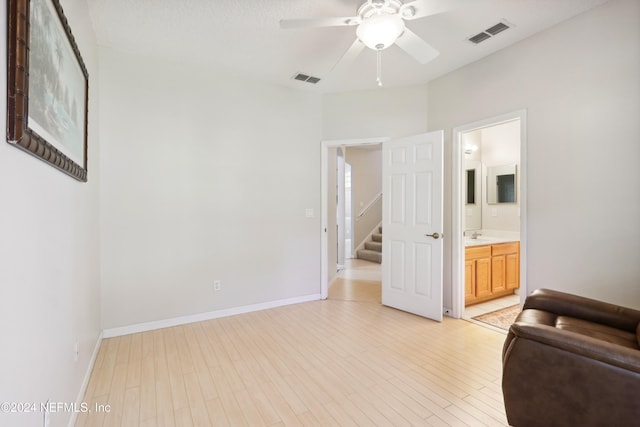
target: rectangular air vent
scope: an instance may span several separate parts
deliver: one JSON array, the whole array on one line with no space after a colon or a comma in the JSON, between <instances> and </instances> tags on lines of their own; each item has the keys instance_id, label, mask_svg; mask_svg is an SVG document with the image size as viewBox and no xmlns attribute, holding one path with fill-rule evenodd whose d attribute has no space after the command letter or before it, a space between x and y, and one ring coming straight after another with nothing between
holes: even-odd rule
<instances>
[{"instance_id":1,"label":"rectangular air vent","mask_svg":"<svg viewBox=\"0 0 640 427\"><path fill-rule=\"evenodd\" d=\"M311 84L315 84L319 82L321 80L320 78L307 75L301 73L297 73L293 78L294 79L300 81L306 82Z\"/></svg>"},{"instance_id":2,"label":"rectangular air vent","mask_svg":"<svg viewBox=\"0 0 640 427\"><path fill-rule=\"evenodd\" d=\"M512 27L512 25L507 24L506 21L502 21L479 33L472 36L467 39L474 44L478 44L506 30Z\"/></svg>"},{"instance_id":3,"label":"rectangular air vent","mask_svg":"<svg viewBox=\"0 0 640 427\"><path fill-rule=\"evenodd\" d=\"M484 31L490 34L493 36L505 30L510 28L509 26L502 22L501 22Z\"/></svg>"},{"instance_id":4,"label":"rectangular air vent","mask_svg":"<svg viewBox=\"0 0 640 427\"><path fill-rule=\"evenodd\" d=\"M486 33L482 32L469 38L468 40L476 44L480 43L485 40L486 40L492 36Z\"/></svg>"}]
</instances>

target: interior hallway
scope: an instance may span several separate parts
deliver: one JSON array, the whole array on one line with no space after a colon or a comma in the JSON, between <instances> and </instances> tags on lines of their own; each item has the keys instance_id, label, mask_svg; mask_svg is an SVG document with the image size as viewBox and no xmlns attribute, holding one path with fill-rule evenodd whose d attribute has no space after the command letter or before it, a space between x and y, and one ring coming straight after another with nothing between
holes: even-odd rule
<instances>
[{"instance_id":1,"label":"interior hallway","mask_svg":"<svg viewBox=\"0 0 640 427\"><path fill-rule=\"evenodd\" d=\"M381 265L369 261L357 259L346 259L345 268L339 272L336 278L330 286L328 294L328 299L351 301L368 302L381 304ZM506 332L498 328L494 328L482 322L474 321L473 317L499 310L520 303L520 297L518 293L493 300L465 307L463 319L504 333Z\"/></svg>"},{"instance_id":2,"label":"interior hallway","mask_svg":"<svg viewBox=\"0 0 640 427\"><path fill-rule=\"evenodd\" d=\"M336 278L331 284L328 291L328 299L350 301L369 302L381 304L381 265L373 262L357 259L345 259L344 269L339 272Z\"/></svg>"}]
</instances>

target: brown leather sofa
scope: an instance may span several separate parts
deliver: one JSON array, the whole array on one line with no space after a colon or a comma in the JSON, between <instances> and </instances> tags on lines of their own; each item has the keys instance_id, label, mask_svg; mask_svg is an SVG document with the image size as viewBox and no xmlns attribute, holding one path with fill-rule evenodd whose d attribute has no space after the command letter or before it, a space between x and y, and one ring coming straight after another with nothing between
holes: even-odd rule
<instances>
[{"instance_id":1,"label":"brown leather sofa","mask_svg":"<svg viewBox=\"0 0 640 427\"><path fill-rule=\"evenodd\" d=\"M502 386L507 418L510 425L515 427L592 426L640 426L640 311L582 297L539 288L527 297L523 310L510 328L503 350L503 369Z\"/></svg>"}]
</instances>

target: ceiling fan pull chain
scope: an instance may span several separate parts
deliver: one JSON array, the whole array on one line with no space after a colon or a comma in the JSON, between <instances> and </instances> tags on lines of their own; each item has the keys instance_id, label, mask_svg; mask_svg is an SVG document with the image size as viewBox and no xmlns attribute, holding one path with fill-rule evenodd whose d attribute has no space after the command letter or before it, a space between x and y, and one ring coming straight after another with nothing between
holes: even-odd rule
<instances>
[{"instance_id":1,"label":"ceiling fan pull chain","mask_svg":"<svg viewBox=\"0 0 640 427\"><path fill-rule=\"evenodd\" d=\"M377 50L377 82L378 86L382 87L381 72L381 58L382 50L380 49L381 50Z\"/></svg>"}]
</instances>

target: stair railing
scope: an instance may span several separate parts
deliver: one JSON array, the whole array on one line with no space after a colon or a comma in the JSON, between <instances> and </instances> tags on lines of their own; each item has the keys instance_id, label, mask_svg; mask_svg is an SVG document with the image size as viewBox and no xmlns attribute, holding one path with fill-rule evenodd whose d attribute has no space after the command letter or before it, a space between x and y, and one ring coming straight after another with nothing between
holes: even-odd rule
<instances>
[{"instance_id":1,"label":"stair railing","mask_svg":"<svg viewBox=\"0 0 640 427\"><path fill-rule=\"evenodd\" d=\"M358 221L380 200L381 200L383 195L381 191L361 212L357 216L355 220Z\"/></svg>"}]
</instances>

